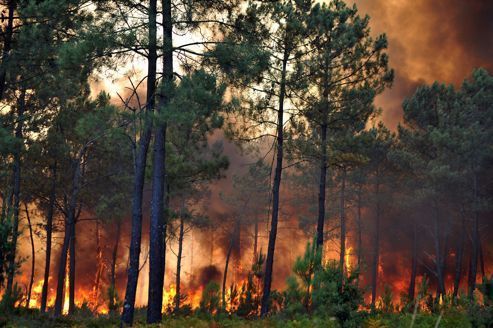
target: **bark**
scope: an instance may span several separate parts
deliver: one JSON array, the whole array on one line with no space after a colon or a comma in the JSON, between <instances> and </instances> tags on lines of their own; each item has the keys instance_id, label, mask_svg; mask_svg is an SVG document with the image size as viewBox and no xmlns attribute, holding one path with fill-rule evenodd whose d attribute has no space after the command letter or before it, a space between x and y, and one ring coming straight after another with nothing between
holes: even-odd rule
<instances>
[{"instance_id":1,"label":"bark","mask_svg":"<svg viewBox=\"0 0 493 328\"><path fill-rule=\"evenodd\" d=\"M224 272L223 271L222 290L222 307L224 311L226 308L226 284L228 271L230 259L233 247L234 241L234 235L232 235L226 256Z\"/></svg>"},{"instance_id":2,"label":"bark","mask_svg":"<svg viewBox=\"0 0 493 328\"><path fill-rule=\"evenodd\" d=\"M67 263L67 257L70 240L70 225L68 219L69 218L65 218L65 229L64 238L60 255L58 271L57 286L55 303L54 308L54 316L57 317L61 316L62 314L64 299L64 291L66 275Z\"/></svg>"},{"instance_id":3,"label":"bark","mask_svg":"<svg viewBox=\"0 0 493 328\"><path fill-rule=\"evenodd\" d=\"M443 259L441 253L441 249L442 247L440 237L441 232L439 212L438 206L439 205L435 204L434 227L434 234L435 260L435 267L438 286L437 284L437 300L440 295L444 295L445 289L444 285L443 264Z\"/></svg>"},{"instance_id":4,"label":"bark","mask_svg":"<svg viewBox=\"0 0 493 328\"><path fill-rule=\"evenodd\" d=\"M347 169L343 168L342 173L340 197L340 227L341 231L340 242L340 253L339 264L341 272L340 279L340 285L343 289L344 276L346 272L345 264L346 246L346 229L345 206L345 192L346 174L346 170Z\"/></svg>"},{"instance_id":5,"label":"bark","mask_svg":"<svg viewBox=\"0 0 493 328\"><path fill-rule=\"evenodd\" d=\"M35 270L35 247L34 243L33 230L32 226L29 212L27 204L26 203L24 204L26 217L27 218L29 231L31 247L31 271L30 280L29 284L27 297L26 302L26 307L29 308L34 280Z\"/></svg>"},{"instance_id":6,"label":"bark","mask_svg":"<svg viewBox=\"0 0 493 328\"><path fill-rule=\"evenodd\" d=\"M16 255L17 249L18 229L19 223L20 201L21 173L21 154L23 142L23 126L25 106L25 98L26 94L25 90L22 90L17 107L17 119L18 121L15 130L15 137L19 143L16 147L14 154L13 173L13 189L12 193L13 199L13 217L12 240L12 250L7 261L9 262L7 276L7 281L6 294L11 296L13 290L14 276L16 272Z\"/></svg>"},{"instance_id":7,"label":"bark","mask_svg":"<svg viewBox=\"0 0 493 328\"><path fill-rule=\"evenodd\" d=\"M482 279L486 278L485 269L484 256L483 251L483 247L481 242L481 238L479 234L478 232L478 234L479 242L478 240L479 246L479 257L480 263L481 275Z\"/></svg>"},{"instance_id":8,"label":"bark","mask_svg":"<svg viewBox=\"0 0 493 328\"><path fill-rule=\"evenodd\" d=\"M253 255L253 263L256 263L258 256L258 237L259 229L258 220L256 217L254 224L254 236Z\"/></svg>"},{"instance_id":9,"label":"bark","mask_svg":"<svg viewBox=\"0 0 493 328\"><path fill-rule=\"evenodd\" d=\"M43 314L46 310L48 293L48 289L50 273L51 254L52 242L53 220L55 204L56 196L56 179L57 163L55 160L53 167L52 166L51 188L49 197L48 210L46 221L46 247L45 264L44 277L42 289L41 302L41 311Z\"/></svg>"},{"instance_id":10,"label":"bark","mask_svg":"<svg viewBox=\"0 0 493 328\"><path fill-rule=\"evenodd\" d=\"M377 170L376 177L375 192L376 198L375 221L375 235L373 256L372 271L372 290L371 307L374 308L375 306L377 291L378 272L379 260L379 255L380 233L380 218L381 214L380 201L380 190L379 173Z\"/></svg>"},{"instance_id":11,"label":"bark","mask_svg":"<svg viewBox=\"0 0 493 328\"><path fill-rule=\"evenodd\" d=\"M274 258L275 246L277 234L277 230L279 210L279 205L281 178L282 174L284 131L283 127L284 111L284 100L286 92L286 80L287 64L289 56L287 49L285 49L282 64L281 78L277 124L277 144L276 165L272 193L272 207L271 228L269 234L268 247L266 261L265 272L263 284L263 293L261 303L261 308L260 315L265 316L269 311L269 306L272 278Z\"/></svg>"},{"instance_id":12,"label":"bark","mask_svg":"<svg viewBox=\"0 0 493 328\"><path fill-rule=\"evenodd\" d=\"M141 249L142 227L142 210L143 192L145 180L145 172L147 161L147 157L152 131L152 123L150 115L155 106L156 79L157 59L157 27L156 23L157 7L157 0L151 0L149 6L149 18L148 29L149 36L148 57L148 62L146 104L144 124L143 130L139 140L139 146L136 154L133 185L132 202L132 218L131 237L129 255L129 264L127 272L127 282L124 302L121 320L123 325L133 325L135 300L139 273L139 261Z\"/></svg>"},{"instance_id":13,"label":"bark","mask_svg":"<svg viewBox=\"0 0 493 328\"><path fill-rule=\"evenodd\" d=\"M410 281L408 293L409 300L414 300L415 296L416 277L417 271L417 222L415 217L413 217L413 231L412 252L412 264Z\"/></svg>"},{"instance_id":14,"label":"bark","mask_svg":"<svg viewBox=\"0 0 493 328\"><path fill-rule=\"evenodd\" d=\"M357 265L359 269L361 268L362 248L362 217L361 213L362 205L362 186L360 185L358 189L357 198L357 217L358 237L358 246L357 261Z\"/></svg>"},{"instance_id":15,"label":"bark","mask_svg":"<svg viewBox=\"0 0 493 328\"><path fill-rule=\"evenodd\" d=\"M109 308L112 312L116 305L116 267L119 244L120 240L121 228L122 223L119 219L116 224L116 229L115 243L113 247L112 256L110 276L110 283L111 293L109 303Z\"/></svg>"},{"instance_id":16,"label":"bark","mask_svg":"<svg viewBox=\"0 0 493 328\"><path fill-rule=\"evenodd\" d=\"M71 192L68 205L66 222L65 227L65 235L60 260L58 278L57 295L55 303L55 317L62 315L63 305L63 291L66 273L67 252L70 251L69 264L69 314L72 314L75 310L75 286L76 242L76 222L77 216L80 211L77 211L77 205L80 188L80 184L82 177L82 161L88 146L90 145L87 144L81 148L73 162L74 169Z\"/></svg>"},{"instance_id":17,"label":"bark","mask_svg":"<svg viewBox=\"0 0 493 328\"><path fill-rule=\"evenodd\" d=\"M472 250L470 271L469 286L468 295L471 300L473 297L473 293L476 288L476 281L479 252L480 245L479 244L479 222L478 199L478 187L477 174L475 173L473 177L473 210L474 220L473 227L472 246Z\"/></svg>"},{"instance_id":18,"label":"bark","mask_svg":"<svg viewBox=\"0 0 493 328\"><path fill-rule=\"evenodd\" d=\"M101 236L99 224L99 220L96 220L96 260L97 268L94 281L93 293L93 297L94 303L97 307L99 303L99 295L100 285L102 274L104 269L103 258L101 243Z\"/></svg>"},{"instance_id":19,"label":"bark","mask_svg":"<svg viewBox=\"0 0 493 328\"><path fill-rule=\"evenodd\" d=\"M149 278L149 285L147 319L147 324L157 323L162 320L162 307L165 265L165 254L164 239L166 222L165 203L164 205L166 186L166 153L165 149L166 141L166 123L161 121L156 124L154 147L153 169L152 182L152 198L150 228ZM163 80L162 82L165 86L173 83L173 63L172 30L173 26L171 8L171 1L167 0L163 0L162 4L163 16ZM164 112L170 100L168 94L160 93L159 105L158 109L160 114Z\"/></svg>"},{"instance_id":20,"label":"bark","mask_svg":"<svg viewBox=\"0 0 493 328\"><path fill-rule=\"evenodd\" d=\"M456 253L456 261L455 272L453 292L453 297L454 301L457 298L461 279L462 275L462 266L463 258L465 243L467 227L466 226L466 221L464 211L461 211L462 222L461 227L461 238L458 245Z\"/></svg>"},{"instance_id":21,"label":"bark","mask_svg":"<svg viewBox=\"0 0 493 328\"><path fill-rule=\"evenodd\" d=\"M184 221L182 217L180 220L179 236L178 243L177 267L176 272L177 270L176 277L176 290L175 303L175 307L174 312L178 313L180 309L181 295L181 272L183 247L184 233Z\"/></svg>"},{"instance_id":22,"label":"bark","mask_svg":"<svg viewBox=\"0 0 493 328\"><path fill-rule=\"evenodd\" d=\"M321 139L322 155L320 161L320 178L319 185L318 208L317 235L316 243L317 245L317 249L323 248L324 236L325 215L326 187L327 163L327 132L328 128L327 124L322 124L321 129Z\"/></svg>"},{"instance_id":23,"label":"bark","mask_svg":"<svg viewBox=\"0 0 493 328\"><path fill-rule=\"evenodd\" d=\"M324 236L325 214L326 190L326 179L328 162L327 149L327 139L328 127L326 115L328 115L329 107L329 76L328 63L326 62L324 74L323 91L323 99L325 102L325 113L322 113L322 123L320 127L321 141L320 173L319 182L318 209L317 232L317 236L316 240L317 250L321 248L323 249ZM320 261L323 259L320 256Z\"/></svg>"},{"instance_id":24,"label":"bark","mask_svg":"<svg viewBox=\"0 0 493 328\"><path fill-rule=\"evenodd\" d=\"M6 81L7 66L10 52L12 48L12 44L14 24L14 16L17 5L17 0L9 0L7 3L8 9L7 28L6 26L2 55L2 59L0 69L0 100L3 100L5 91Z\"/></svg>"}]
</instances>

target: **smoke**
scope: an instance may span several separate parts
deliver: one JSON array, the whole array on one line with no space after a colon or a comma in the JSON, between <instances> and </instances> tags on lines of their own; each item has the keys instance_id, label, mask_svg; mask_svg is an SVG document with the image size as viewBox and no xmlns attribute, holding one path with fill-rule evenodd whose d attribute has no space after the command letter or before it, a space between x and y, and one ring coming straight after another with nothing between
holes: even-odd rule
<instances>
[{"instance_id":1,"label":"smoke","mask_svg":"<svg viewBox=\"0 0 493 328\"><path fill-rule=\"evenodd\" d=\"M489 70L493 70L493 23L493 2L488 0L460 0L440 1L418 0L355 0L361 15L367 14L371 17L370 24L373 36L385 32L389 41L389 50L390 64L395 70L396 76L393 88L386 91L378 97L376 102L383 110L383 120L391 128L395 128L402 116L401 102L404 98L410 96L418 85L435 81L458 84L476 67L484 67Z\"/></svg>"}]
</instances>

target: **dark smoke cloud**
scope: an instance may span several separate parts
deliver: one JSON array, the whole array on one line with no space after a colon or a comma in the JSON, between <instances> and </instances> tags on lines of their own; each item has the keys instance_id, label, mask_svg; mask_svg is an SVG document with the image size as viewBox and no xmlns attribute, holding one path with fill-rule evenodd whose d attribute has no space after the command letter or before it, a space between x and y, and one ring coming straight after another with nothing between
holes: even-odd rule
<instances>
[{"instance_id":1,"label":"dark smoke cloud","mask_svg":"<svg viewBox=\"0 0 493 328\"><path fill-rule=\"evenodd\" d=\"M493 68L493 0L451 0L445 1L427 0L355 0L361 14L368 14L371 18L370 24L374 35L386 32L389 42L390 65L396 70L396 78L392 89L388 90L378 97L377 104L383 108L383 120L391 127L395 127L402 116L402 110L400 105L405 97L410 96L417 85L437 81L458 84L471 73L475 67L484 67L492 72Z\"/></svg>"}]
</instances>

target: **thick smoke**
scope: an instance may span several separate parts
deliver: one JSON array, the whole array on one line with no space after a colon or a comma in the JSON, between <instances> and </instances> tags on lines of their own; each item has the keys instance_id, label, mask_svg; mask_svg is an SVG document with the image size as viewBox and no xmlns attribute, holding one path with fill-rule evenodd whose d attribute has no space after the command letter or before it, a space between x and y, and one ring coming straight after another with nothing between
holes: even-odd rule
<instances>
[{"instance_id":1,"label":"thick smoke","mask_svg":"<svg viewBox=\"0 0 493 328\"><path fill-rule=\"evenodd\" d=\"M417 85L439 81L446 83L458 84L477 67L484 67L491 71L493 67L493 2L489 0L460 0L440 1L418 0L355 0L361 14L367 14L371 17L370 24L374 35L381 33L386 33L389 43L390 64L396 70L396 76L393 88L384 92L377 100L377 105L383 108L383 118L386 124L394 128L402 117L401 103L404 98L411 95Z\"/></svg>"}]
</instances>

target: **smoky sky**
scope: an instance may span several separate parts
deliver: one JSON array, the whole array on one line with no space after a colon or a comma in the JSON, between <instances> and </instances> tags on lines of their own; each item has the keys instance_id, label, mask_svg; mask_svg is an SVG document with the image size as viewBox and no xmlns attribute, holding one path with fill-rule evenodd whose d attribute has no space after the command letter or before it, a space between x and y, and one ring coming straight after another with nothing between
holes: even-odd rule
<instances>
[{"instance_id":1,"label":"smoky sky","mask_svg":"<svg viewBox=\"0 0 493 328\"><path fill-rule=\"evenodd\" d=\"M355 0L361 15L369 14L373 36L384 32L388 37L390 63L396 74L393 87L379 96L376 102L383 110L382 117L389 127L394 128L402 116L401 104L404 98L410 96L418 85L435 81L458 85L469 76L474 68L481 67L493 72L493 1L489 0Z\"/></svg>"}]
</instances>

